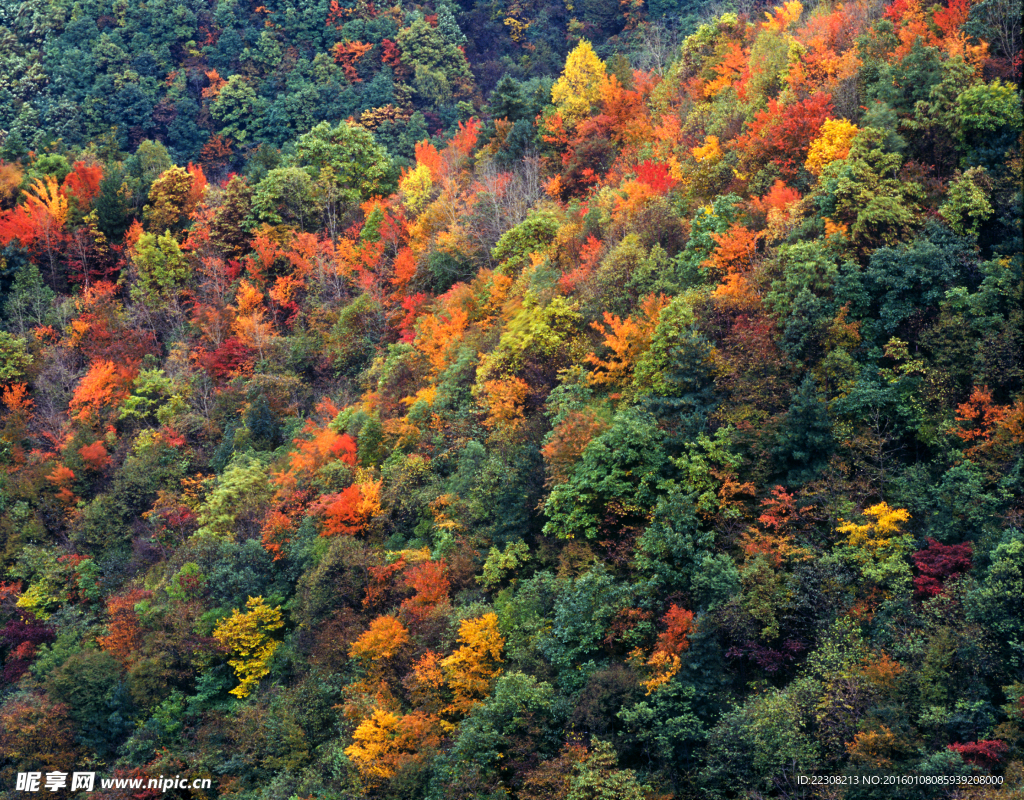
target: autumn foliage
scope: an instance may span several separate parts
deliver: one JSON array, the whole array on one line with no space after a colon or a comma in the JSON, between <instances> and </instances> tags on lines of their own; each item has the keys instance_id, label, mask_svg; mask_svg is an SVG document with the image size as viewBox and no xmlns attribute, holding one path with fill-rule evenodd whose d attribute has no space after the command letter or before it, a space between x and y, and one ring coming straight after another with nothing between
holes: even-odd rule
<instances>
[{"instance_id":1,"label":"autumn foliage","mask_svg":"<svg viewBox=\"0 0 1024 800\"><path fill-rule=\"evenodd\" d=\"M661 2L353 3L79 3L49 0L3 15L0 173L0 777L104 767L110 776L213 775L217 793L228 797L645 800L801 795L799 776L886 774L1000 779L1011 794L1024 769L1024 383L1021 212L1021 37L1013 0L857 0L712 9ZM980 800L990 786L950 788Z\"/></svg>"}]
</instances>

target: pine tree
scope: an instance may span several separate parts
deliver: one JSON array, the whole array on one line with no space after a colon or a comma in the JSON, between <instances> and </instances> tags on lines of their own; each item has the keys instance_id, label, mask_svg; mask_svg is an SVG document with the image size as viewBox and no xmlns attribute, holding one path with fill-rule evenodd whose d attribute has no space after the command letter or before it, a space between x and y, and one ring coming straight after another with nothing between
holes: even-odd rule
<instances>
[{"instance_id":1,"label":"pine tree","mask_svg":"<svg viewBox=\"0 0 1024 800\"><path fill-rule=\"evenodd\" d=\"M456 21L452 7L446 2L438 4L436 8L437 20L437 26L436 30L440 33L445 42L455 47L460 47L467 44L468 40Z\"/></svg>"},{"instance_id":2,"label":"pine tree","mask_svg":"<svg viewBox=\"0 0 1024 800\"><path fill-rule=\"evenodd\" d=\"M281 428L278 418L272 411L265 395L261 393L249 406L244 416L244 421L250 433L253 446L258 450L272 450L280 443L281 435Z\"/></svg>"},{"instance_id":3,"label":"pine tree","mask_svg":"<svg viewBox=\"0 0 1024 800\"><path fill-rule=\"evenodd\" d=\"M812 374L808 373L793 397L787 414L785 423L774 451L780 462L788 467L787 483L791 484L802 483L813 478L825 465L833 447L832 427L825 404L820 400L817 382Z\"/></svg>"},{"instance_id":4,"label":"pine tree","mask_svg":"<svg viewBox=\"0 0 1024 800\"><path fill-rule=\"evenodd\" d=\"M494 119L506 119L513 121L520 119L526 108L526 104L523 98L519 82L506 73L498 82L493 91L490 98L490 111Z\"/></svg>"}]
</instances>

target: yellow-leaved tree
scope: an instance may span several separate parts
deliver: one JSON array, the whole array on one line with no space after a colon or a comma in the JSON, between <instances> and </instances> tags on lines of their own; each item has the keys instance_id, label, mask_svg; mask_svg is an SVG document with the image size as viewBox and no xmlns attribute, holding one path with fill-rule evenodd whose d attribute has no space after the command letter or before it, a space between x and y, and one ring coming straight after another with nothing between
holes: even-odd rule
<instances>
[{"instance_id":1,"label":"yellow-leaved tree","mask_svg":"<svg viewBox=\"0 0 1024 800\"><path fill-rule=\"evenodd\" d=\"M499 630L497 614L489 613L479 618L463 620L460 625L459 641L463 644L454 653L441 661L441 668L453 696L452 703L444 710L447 715L460 717L465 715L471 708L487 696L492 681L499 676L502 670L498 665L502 660L502 651L505 641Z\"/></svg>"},{"instance_id":2,"label":"yellow-leaved tree","mask_svg":"<svg viewBox=\"0 0 1024 800\"><path fill-rule=\"evenodd\" d=\"M552 102L560 113L567 124L574 124L589 115L591 106L600 96L602 81L606 73L605 65L594 51L590 43L584 39L568 54L563 72L552 88Z\"/></svg>"},{"instance_id":3,"label":"yellow-leaved tree","mask_svg":"<svg viewBox=\"0 0 1024 800\"><path fill-rule=\"evenodd\" d=\"M846 545L849 554L860 564L863 575L890 595L909 588L912 578L911 569L906 557L913 548L913 540L911 536L902 532L901 526L910 520L910 514L905 509L891 508L884 502L864 509L863 515L870 520L861 525L845 521L836 528L837 532L847 535Z\"/></svg>"},{"instance_id":4,"label":"yellow-leaved tree","mask_svg":"<svg viewBox=\"0 0 1024 800\"><path fill-rule=\"evenodd\" d=\"M406 206L413 215L418 215L425 207L430 199L431 192L433 191L434 185L429 167L425 164L418 164L415 168L404 173L399 181L399 188L404 198Z\"/></svg>"},{"instance_id":5,"label":"yellow-leaved tree","mask_svg":"<svg viewBox=\"0 0 1024 800\"><path fill-rule=\"evenodd\" d=\"M376 708L370 716L363 719L353 733L353 744L345 749L346 754L356 766L364 780L373 787L389 779L407 763L423 757L441 744L437 724L437 718L422 712L401 715L385 709Z\"/></svg>"},{"instance_id":6,"label":"yellow-leaved tree","mask_svg":"<svg viewBox=\"0 0 1024 800\"><path fill-rule=\"evenodd\" d=\"M397 714L377 707L370 716L362 720L353 734L353 744L345 749L346 754L355 764L364 778L390 778L394 773L394 756L398 748L401 717Z\"/></svg>"},{"instance_id":7,"label":"yellow-leaved tree","mask_svg":"<svg viewBox=\"0 0 1024 800\"><path fill-rule=\"evenodd\" d=\"M408 631L396 617L386 615L382 615L373 620L368 629L353 642L350 648L350 657L362 660L369 667L373 664L393 658L410 641Z\"/></svg>"},{"instance_id":8,"label":"yellow-leaved tree","mask_svg":"<svg viewBox=\"0 0 1024 800\"><path fill-rule=\"evenodd\" d=\"M849 152L853 141L860 129L856 125L844 119L829 119L822 124L817 138L811 142L805 164L805 168L815 176L820 176L827 165L836 160L845 159Z\"/></svg>"},{"instance_id":9,"label":"yellow-leaved tree","mask_svg":"<svg viewBox=\"0 0 1024 800\"><path fill-rule=\"evenodd\" d=\"M284 626L281 609L268 606L262 597L249 597L246 606L248 610L244 613L234 610L231 616L216 626L213 635L216 640L230 649L233 656L228 663L234 670L241 683L229 692L240 698L247 697L269 671L269 662L280 642L271 638L270 634Z\"/></svg>"},{"instance_id":10,"label":"yellow-leaved tree","mask_svg":"<svg viewBox=\"0 0 1024 800\"><path fill-rule=\"evenodd\" d=\"M43 211L49 216L55 228L62 228L67 218L68 208L68 198L59 190L55 176L45 176L45 178L35 180L25 192L25 199L28 206L36 210Z\"/></svg>"}]
</instances>

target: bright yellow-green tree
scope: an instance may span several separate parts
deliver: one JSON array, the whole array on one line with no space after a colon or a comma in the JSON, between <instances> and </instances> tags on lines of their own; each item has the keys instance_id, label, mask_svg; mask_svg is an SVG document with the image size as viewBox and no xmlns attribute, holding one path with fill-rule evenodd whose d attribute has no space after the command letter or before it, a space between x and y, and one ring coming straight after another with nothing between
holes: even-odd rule
<instances>
[{"instance_id":1,"label":"bright yellow-green tree","mask_svg":"<svg viewBox=\"0 0 1024 800\"><path fill-rule=\"evenodd\" d=\"M403 194L406 206L412 214L417 215L423 210L429 200L434 186L429 167L424 164L418 164L415 168L403 175L399 182L399 189Z\"/></svg>"},{"instance_id":2,"label":"bright yellow-green tree","mask_svg":"<svg viewBox=\"0 0 1024 800\"><path fill-rule=\"evenodd\" d=\"M241 683L229 693L241 698L247 697L263 677L269 674L269 662L280 642L271 639L270 634L284 626L281 609L268 606L262 597L249 597L246 606L248 610L244 613L234 610L231 616L217 626L213 634L215 639L230 649L234 657L228 661Z\"/></svg>"},{"instance_id":3,"label":"bright yellow-green tree","mask_svg":"<svg viewBox=\"0 0 1024 800\"><path fill-rule=\"evenodd\" d=\"M131 290L133 299L142 302L153 310L165 308L176 299L191 275L191 270L187 259L174 236L168 230L162 235L142 233L131 253L132 259L138 273L138 278Z\"/></svg>"},{"instance_id":4,"label":"bright yellow-green tree","mask_svg":"<svg viewBox=\"0 0 1024 800\"><path fill-rule=\"evenodd\" d=\"M552 91L552 102L561 114L565 123L574 124L587 116L593 103L599 98L602 80L606 73L605 65L597 55L588 40L581 40L580 44L568 54L563 72L554 85Z\"/></svg>"}]
</instances>

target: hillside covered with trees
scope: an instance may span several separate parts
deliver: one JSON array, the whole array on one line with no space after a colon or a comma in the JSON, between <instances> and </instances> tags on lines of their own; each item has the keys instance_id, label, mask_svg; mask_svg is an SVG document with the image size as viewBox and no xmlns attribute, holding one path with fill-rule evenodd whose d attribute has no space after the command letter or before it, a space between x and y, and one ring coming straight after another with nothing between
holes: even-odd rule
<instances>
[{"instance_id":1,"label":"hillside covered with trees","mask_svg":"<svg viewBox=\"0 0 1024 800\"><path fill-rule=\"evenodd\" d=\"M227 0L28 0L0 5L0 791L13 797L17 773L93 770L102 776L212 776L214 789L176 796L246 800L684 800L699 798L997 798L1024 794L1024 275L1020 0L905 0L708 8L682 0L438 1L435 5ZM108 795L148 800L176 794L141 790ZM845 779L844 786L800 783L813 774Z\"/></svg>"}]
</instances>

